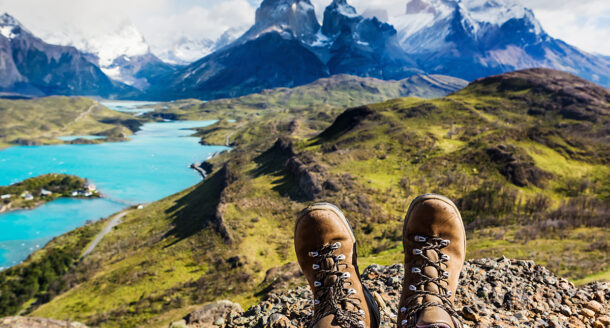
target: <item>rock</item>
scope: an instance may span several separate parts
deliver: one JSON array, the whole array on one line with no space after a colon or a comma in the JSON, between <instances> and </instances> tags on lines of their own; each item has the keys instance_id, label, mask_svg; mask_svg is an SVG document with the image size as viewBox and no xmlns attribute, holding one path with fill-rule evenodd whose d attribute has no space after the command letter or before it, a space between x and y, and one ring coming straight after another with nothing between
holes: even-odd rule
<instances>
[{"instance_id":1,"label":"rock","mask_svg":"<svg viewBox=\"0 0 610 328\"><path fill-rule=\"evenodd\" d=\"M600 316L598 319L598 321L605 325L606 327L610 327L610 316Z\"/></svg>"},{"instance_id":2,"label":"rock","mask_svg":"<svg viewBox=\"0 0 610 328\"><path fill-rule=\"evenodd\" d=\"M179 321L173 322L170 324L169 328L187 328L187 325L185 320L184 319Z\"/></svg>"},{"instance_id":3,"label":"rock","mask_svg":"<svg viewBox=\"0 0 610 328\"><path fill-rule=\"evenodd\" d=\"M585 306L589 309L594 311L594 312L598 314L602 314L604 312L603 305L600 303L594 300L587 302Z\"/></svg>"},{"instance_id":4,"label":"rock","mask_svg":"<svg viewBox=\"0 0 610 328\"><path fill-rule=\"evenodd\" d=\"M471 321L478 322L479 320L479 316L475 313L473 309L467 306L465 306L464 308L463 306L461 313L464 318Z\"/></svg>"},{"instance_id":5,"label":"rock","mask_svg":"<svg viewBox=\"0 0 610 328\"><path fill-rule=\"evenodd\" d=\"M557 328L580 327L590 328L597 327L610 327L610 318L606 314L610 309L610 303L605 299L610 292L610 283L603 282L577 287L562 278L558 278L546 269L536 265L531 261L518 261L502 258L497 260L489 259L477 259L465 263L455 301L455 306L464 321L470 323L471 327L505 328L514 327L553 327ZM293 289L288 285L272 290L261 303L253 306L245 312L233 310L232 314L226 314L206 322L215 322L220 318L224 318L226 328L306 328L312 315L312 295L303 277L296 273L296 268L293 264L272 269L267 275L267 283L285 276L290 276L289 282L302 286ZM369 289L380 306L381 318L380 328L395 328L398 304L401 294L404 269L402 264L387 266L371 265L362 272L363 283ZM213 312L209 307L206 312L201 308L196 316L192 314L186 318L205 318L205 313ZM192 323L188 321L188 328L210 327L217 328L217 326L205 326L199 321ZM604 302L594 301L602 296ZM207 305L216 308L220 305Z\"/></svg>"},{"instance_id":6,"label":"rock","mask_svg":"<svg viewBox=\"0 0 610 328\"><path fill-rule=\"evenodd\" d=\"M226 322L228 316L234 311L239 313L244 312L240 305L226 300L208 304L192 312L185 317L185 321L188 326L186 327L211 328L218 326L223 326Z\"/></svg>"},{"instance_id":7,"label":"rock","mask_svg":"<svg viewBox=\"0 0 610 328\"><path fill-rule=\"evenodd\" d=\"M37 318L29 317L7 317L0 319L0 328L88 328L85 325L77 322L69 322L50 319Z\"/></svg>"},{"instance_id":8,"label":"rock","mask_svg":"<svg viewBox=\"0 0 610 328\"><path fill-rule=\"evenodd\" d=\"M264 327L269 328L287 328L294 327L294 326L288 318L284 315L277 313L275 313L270 316L267 325Z\"/></svg>"},{"instance_id":9,"label":"rock","mask_svg":"<svg viewBox=\"0 0 610 328\"><path fill-rule=\"evenodd\" d=\"M581 314L586 317L590 318L594 318L595 316L595 312L587 308L583 308L581 311Z\"/></svg>"}]
</instances>

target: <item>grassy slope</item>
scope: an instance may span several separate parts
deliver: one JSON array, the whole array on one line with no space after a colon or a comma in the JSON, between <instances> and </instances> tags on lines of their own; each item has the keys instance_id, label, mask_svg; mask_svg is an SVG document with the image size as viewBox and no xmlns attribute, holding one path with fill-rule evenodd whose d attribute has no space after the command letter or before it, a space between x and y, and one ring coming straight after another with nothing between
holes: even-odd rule
<instances>
[{"instance_id":1,"label":"grassy slope","mask_svg":"<svg viewBox=\"0 0 610 328\"><path fill-rule=\"evenodd\" d=\"M164 115L173 119L187 120L208 119L227 119L241 120L258 118L269 112L284 112L295 110L310 109L314 106L318 109L343 108L378 102L394 98L410 96L425 98L437 98L462 88L467 85L466 81L446 76L414 76L410 78L398 81L386 81L373 78L365 78L347 75L336 75L329 78L324 78L307 85L293 88L279 88L268 90L258 93L231 99L221 99L207 102L191 99L158 104L155 113L150 113L145 116L155 116Z\"/></svg>"},{"instance_id":2,"label":"grassy slope","mask_svg":"<svg viewBox=\"0 0 610 328\"><path fill-rule=\"evenodd\" d=\"M30 100L0 100L0 149L19 141L40 144L50 144L63 143L55 138L59 136L84 135L106 135L114 138L133 134L130 130L120 123L134 119L131 115L119 113L109 110L93 100L87 98L73 97L48 97Z\"/></svg>"},{"instance_id":3,"label":"grassy slope","mask_svg":"<svg viewBox=\"0 0 610 328\"><path fill-rule=\"evenodd\" d=\"M609 115L603 111L592 121L570 118L549 107L537 114L529 111L549 102L556 105L552 94L527 87L511 91L501 90L493 83L485 86L477 84L446 98L429 101L413 98L399 99L364 107L371 113L347 130L337 125L322 137L315 137L333 122L326 108L295 109L288 111L265 110L258 118L237 124L223 122L225 131L231 131L235 150L214 159L216 172L200 185L150 205L146 210L132 212L116 230L103 240L99 248L75 268L88 274L89 279L31 313L36 316L78 320L101 326L162 326L188 312L193 304L224 298L236 300L246 306L253 303L267 285L263 281L267 269L296 260L292 248L292 224L297 211L309 201L295 176L285 169L282 162L291 156L276 149L261 155L280 136L291 138L298 156L313 171L318 171L322 181L333 181L338 188L327 188L312 198L333 201L343 208L354 226L363 263L395 263L401 260L400 237L401 220L410 201L421 192L440 192L458 201L468 226L469 257L498 256L533 259L567 277L580 278L599 273L598 277L607 277L609 228L598 220L608 206L610 177L608 142L603 138ZM518 186L501 173L506 163L492 162L486 150L507 144L518 166L512 168L541 176L541 180ZM214 138L220 141L219 130L202 131L204 139ZM577 128L586 125L586 134ZM601 108L609 108L605 100Z\"/></svg>"}]
</instances>

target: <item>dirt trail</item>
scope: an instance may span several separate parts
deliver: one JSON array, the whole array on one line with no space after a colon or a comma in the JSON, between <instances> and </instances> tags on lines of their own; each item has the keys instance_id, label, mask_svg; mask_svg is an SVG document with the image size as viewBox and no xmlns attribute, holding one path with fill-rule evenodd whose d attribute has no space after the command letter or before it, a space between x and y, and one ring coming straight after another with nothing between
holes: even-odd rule
<instances>
[{"instance_id":1,"label":"dirt trail","mask_svg":"<svg viewBox=\"0 0 610 328\"><path fill-rule=\"evenodd\" d=\"M107 234L116 226L121 223L121 219L127 214L129 213L129 210L126 210L114 216L110 221L96 237L90 245L86 249L82 254L81 258L88 256L95 248L103 238Z\"/></svg>"}]
</instances>

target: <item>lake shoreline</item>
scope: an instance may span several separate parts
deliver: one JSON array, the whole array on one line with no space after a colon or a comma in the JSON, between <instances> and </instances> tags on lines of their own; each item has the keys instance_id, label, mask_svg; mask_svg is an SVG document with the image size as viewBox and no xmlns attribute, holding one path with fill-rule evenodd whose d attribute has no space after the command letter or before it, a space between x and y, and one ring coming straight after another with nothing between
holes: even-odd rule
<instances>
[{"instance_id":1,"label":"lake shoreline","mask_svg":"<svg viewBox=\"0 0 610 328\"><path fill-rule=\"evenodd\" d=\"M0 213L0 245L6 245L0 248L0 267L10 267L19 263L35 250L37 244L43 245L49 240L81 226L87 222L110 216L130 206L156 201L195 185L201 181L200 174L189 168L190 164L199 162L215 153L225 151L229 147L200 145L198 137L194 136L198 128L214 124L217 120L203 121L150 122L143 125L138 132L123 142L106 142L82 145L66 144L47 146L16 146L0 151L0 185L10 185L31 176L39 176L52 171L86 177L102 191L101 197L54 197L41 202L36 198L26 203L20 192L12 192L12 207L5 207ZM29 187L28 191L39 194L41 187ZM0 208L8 202L0 202Z\"/></svg>"},{"instance_id":2,"label":"lake shoreline","mask_svg":"<svg viewBox=\"0 0 610 328\"><path fill-rule=\"evenodd\" d=\"M93 199L103 197L94 184L89 183L87 179L76 176L56 173L49 173L34 177L6 186L0 186L0 214L23 210L32 210L60 198L74 198Z\"/></svg>"}]
</instances>

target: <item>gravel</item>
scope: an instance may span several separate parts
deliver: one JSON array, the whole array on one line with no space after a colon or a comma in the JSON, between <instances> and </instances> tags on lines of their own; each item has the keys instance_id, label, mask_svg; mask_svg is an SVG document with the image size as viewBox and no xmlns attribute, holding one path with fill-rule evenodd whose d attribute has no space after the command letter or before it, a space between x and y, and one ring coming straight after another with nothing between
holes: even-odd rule
<instances>
[{"instance_id":1,"label":"gravel","mask_svg":"<svg viewBox=\"0 0 610 328\"><path fill-rule=\"evenodd\" d=\"M488 327L492 328L511 327L593 327L597 328L610 327L610 282L599 282L577 287L566 279L556 277L544 267L537 265L532 261L501 259L479 259L467 262L464 267L456 297L456 307L467 327ZM307 327L312 313L312 297L308 287L299 287L295 289L269 294L264 301L243 312L234 309L225 311L220 318L209 318L210 324L199 322L187 322L188 327L225 327L229 328L258 327L272 328ZM402 288L401 283L404 270L402 263L390 266L372 265L366 268L362 275L363 282L373 293L381 308L383 328L396 327L396 313Z\"/></svg>"}]
</instances>

